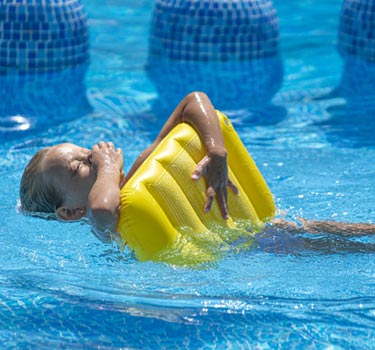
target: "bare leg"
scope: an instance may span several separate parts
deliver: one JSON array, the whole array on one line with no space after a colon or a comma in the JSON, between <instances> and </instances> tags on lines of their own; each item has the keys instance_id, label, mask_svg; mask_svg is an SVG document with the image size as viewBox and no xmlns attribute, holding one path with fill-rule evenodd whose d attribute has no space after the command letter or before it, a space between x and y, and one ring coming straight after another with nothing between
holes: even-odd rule
<instances>
[{"instance_id":1,"label":"bare leg","mask_svg":"<svg viewBox=\"0 0 375 350\"><path fill-rule=\"evenodd\" d=\"M340 235L345 236L362 236L366 235L375 234L375 224L363 223L348 223L344 222L308 220L301 218L299 218L301 225L291 222L280 219L275 219L272 221L272 225L285 230L291 233L327 233Z\"/></svg>"}]
</instances>

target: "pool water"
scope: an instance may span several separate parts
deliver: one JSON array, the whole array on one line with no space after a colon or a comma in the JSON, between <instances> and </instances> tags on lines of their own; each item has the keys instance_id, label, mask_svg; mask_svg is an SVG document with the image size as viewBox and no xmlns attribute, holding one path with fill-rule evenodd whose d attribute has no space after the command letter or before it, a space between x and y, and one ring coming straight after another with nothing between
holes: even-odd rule
<instances>
[{"instance_id":1,"label":"pool water","mask_svg":"<svg viewBox=\"0 0 375 350\"><path fill-rule=\"evenodd\" d=\"M214 265L198 270L150 262L138 263L128 251L122 252L114 245L106 245L97 241L86 224L81 223L63 224L24 216L17 211L18 187L23 168L34 152L41 147L67 141L89 147L99 140L111 140L125 150L125 169L129 168L137 156L153 139L172 106L157 108L160 97L146 70L148 35L152 6L152 1L89 0L85 2L90 28L91 62L81 89L79 104L64 118L63 111L53 123L24 136L7 137L0 148L2 198L1 203L0 234L2 245L0 261L0 340L3 349L359 349L373 349L375 345L375 238L368 236L359 238L328 235L292 235L282 231L259 235L248 251L232 251ZM375 222L375 173L374 104L371 100L371 86L365 88L370 97L362 100L338 90L343 72L343 62L336 49L341 1L333 0L317 5L314 1L274 0L280 21L280 46L282 66L280 87L268 105L222 105L216 100L215 105L226 112L267 180L279 209L291 220L301 216L311 219L325 219L354 222Z\"/></svg>"}]
</instances>

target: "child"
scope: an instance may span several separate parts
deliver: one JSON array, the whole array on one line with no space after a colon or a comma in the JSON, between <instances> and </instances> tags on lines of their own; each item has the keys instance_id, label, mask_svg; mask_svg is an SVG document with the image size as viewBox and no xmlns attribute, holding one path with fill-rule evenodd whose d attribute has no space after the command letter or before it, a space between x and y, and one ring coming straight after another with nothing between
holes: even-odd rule
<instances>
[{"instance_id":1,"label":"child","mask_svg":"<svg viewBox=\"0 0 375 350\"><path fill-rule=\"evenodd\" d=\"M204 93L194 92L185 97L177 107L165 124L155 140L137 159L126 176L122 170L123 164L122 150L117 148L110 142L100 142L90 150L68 143L58 145L40 150L30 161L22 177L20 190L21 206L25 211L41 213L54 213L59 220L66 221L72 221L87 217L94 229L95 234L103 241L111 240L111 235L115 234L120 210L120 189L160 142L177 124L185 122L193 126L198 133L205 146L207 154L198 164L192 175L192 180L197 180L203 175L206 181L206 202L203 210L209 211L215 197L224 218L228 219L227 194L227 188L238 194L236 186L228 178L226 152L220 127L216 112L209 99ZM278 219L274 219L272 224L292 232L319 232L349 234L364 234L375 233L375 225L367 224L352 224L301 220L301 226Z\"/></svg>"}]
</instances>

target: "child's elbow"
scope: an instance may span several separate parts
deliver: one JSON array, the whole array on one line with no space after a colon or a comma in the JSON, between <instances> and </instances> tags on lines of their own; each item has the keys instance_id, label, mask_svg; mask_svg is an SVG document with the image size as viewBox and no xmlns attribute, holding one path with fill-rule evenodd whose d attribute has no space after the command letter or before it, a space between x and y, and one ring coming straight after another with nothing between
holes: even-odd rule
<instances>
[{"instance_id":1,"label":"child's elbow","mask_svg":"<svg viewBox=\"0 0 375 350\"><path fill-rule=\"evenodd\" d=\"M188 102L194 102L198 101L207 100L209 99L206 93L205 93L201 91L193 91L189 93L188 93L185 98L187 101Z\"/></svg>"}]
</instances>

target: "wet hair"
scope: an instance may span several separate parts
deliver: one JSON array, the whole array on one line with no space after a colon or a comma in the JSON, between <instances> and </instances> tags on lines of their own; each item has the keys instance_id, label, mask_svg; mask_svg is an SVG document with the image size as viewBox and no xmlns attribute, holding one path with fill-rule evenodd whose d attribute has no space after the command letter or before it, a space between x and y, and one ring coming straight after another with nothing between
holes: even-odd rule
<instances>
[{"instance_id":1,"label":"wet hair","mask_svg":"<svg viewBox=\"0 0 375 350\"><path fill-rule=\"evenodd\" d=\"M58 192L56 188L52 184L43 174L41 170L41 162L50 148L44 148L34 155L26 167L21 180L20 187L20 193L21 209L31 214L54 213L56 209L62 205L64 199L62 194Z\"/></svg>"}]
</instances>

